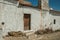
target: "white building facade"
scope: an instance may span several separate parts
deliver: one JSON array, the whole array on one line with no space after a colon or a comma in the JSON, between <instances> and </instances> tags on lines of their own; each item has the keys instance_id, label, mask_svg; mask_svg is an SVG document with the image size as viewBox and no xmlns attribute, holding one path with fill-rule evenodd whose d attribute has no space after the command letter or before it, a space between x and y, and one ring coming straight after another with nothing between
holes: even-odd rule
<instances>
[{"instance_id":1,"label":"white building facade","mask_svg":"<svg viewBox=\"0 0 60 40\"><path fill-rule=\"evenodd\" d=\"M6 35L7 33L11 31L31 31L32 30L32 31L36 31L39 30L40 28L43 28L44 29L49 27L49 28L52 28L50 27L51 25L50 25L51 24L51 20L50 19L51 19L51 15L49 14L49 6L48 6L48 0L41 0L41 7L42 9L38 9L38 8L36 9L37 8L29 7L27 6L27 7L26 6L20 6L19 8L18 5L19 5L19 2L18 1L11 0L11 2L9 0L0 0L0 25L1 25L2 31L3 32L3 35ZM28 17L26 17L25 15L28 15ZM46 5L46 7L42 5ZM27 28L25 26L28 25ZM27 23L26 25L23 24ZM28 18L28 19L25 19L25 18ZM28 30L25 30L25 28ZM25 20L28 20L28 21ZM41 26L41 25L43 25ZM46 9L45 8L46 8ZM24 16L25 16L25 17ZM25 22L24 21L25 21ZM28 21L29 21L29 22ZM28 22L28 23L27 22ZM29 24L28 24L29 23ZM29 26L29 27L28 27Z\"/></svg>"}]
</instances>

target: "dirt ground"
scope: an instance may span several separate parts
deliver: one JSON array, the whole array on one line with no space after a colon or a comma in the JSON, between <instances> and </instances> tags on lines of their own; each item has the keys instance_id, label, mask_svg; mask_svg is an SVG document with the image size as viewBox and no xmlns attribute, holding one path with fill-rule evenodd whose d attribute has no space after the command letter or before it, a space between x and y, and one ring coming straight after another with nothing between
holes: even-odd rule
<instances>
[{"instance_id":1,"label":"dirt ground","mask_svg":"<svg viewBox=\"0 0 60 40\"><path fill-rule=\"evenodd\" d=\"M20 37L6 37L3 39L8 40L60 40L60 32L53 32L55 33L51 33L40 35L32 34L25 37L26 36Z\"/></svg>"},{"instance_id":2,"label":"dirt ground","mask_svg":"<svg viewBox=\"0 0 60 40\"><path fill-rule=\"evenodd\" d=\"M41 35L39 35L37 39L40 40L60 40L60 32L56 32L47 34Z\"/></svg>"}]
</instances>

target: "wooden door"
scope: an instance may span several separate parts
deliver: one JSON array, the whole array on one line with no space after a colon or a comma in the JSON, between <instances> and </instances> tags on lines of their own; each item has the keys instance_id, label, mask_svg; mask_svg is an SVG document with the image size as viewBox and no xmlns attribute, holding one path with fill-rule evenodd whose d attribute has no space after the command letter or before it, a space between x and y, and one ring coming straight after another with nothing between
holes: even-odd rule
<instances>
[{"instance_id":1,"label":"wooden door","mask_svg":"<svg viewBox=\"0 0 60 40\"><path fill-rule=\"evenodd\" d=\"M30 26L31 16L30 14L24 14L24 30L30 30Z\"/></svg>"}]
</instances>

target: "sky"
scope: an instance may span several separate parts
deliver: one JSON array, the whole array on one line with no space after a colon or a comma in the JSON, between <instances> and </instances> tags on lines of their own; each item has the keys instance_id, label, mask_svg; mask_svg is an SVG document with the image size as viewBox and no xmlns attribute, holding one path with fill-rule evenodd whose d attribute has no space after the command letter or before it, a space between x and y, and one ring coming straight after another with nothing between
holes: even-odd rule
<instances>
[{"instance_id":1,"label":"sky","mask_svg":"<svg viewBox=\"0 0 60 40\"><path fill-rule=\"evenodd\" d=\"M60 0L49 0L49 6L55 10L56 10L60 11Z\"/></svg>"},{"instance_id":2,"label":"sky","mask_svg":"<svg viewBox=\"0 0 60 40\"><path fill-rule=\"evenodd\" d=\"M49 0L49 7L55 9L53 10L57 10L60 11L60 0ZM37 6L38 4L38 0L27 0L31 2L33 6Z\"/></svg>"},{"instance_id":3,"label":"sky","mask_svg":"<svg viewBox=\"0 0 60 40\"><path fill-rule=\"evenodd\" d=\"M27 0L32 3L33 6L37 6L38 4L38 0Z\"/></svg>"}]
</instances>

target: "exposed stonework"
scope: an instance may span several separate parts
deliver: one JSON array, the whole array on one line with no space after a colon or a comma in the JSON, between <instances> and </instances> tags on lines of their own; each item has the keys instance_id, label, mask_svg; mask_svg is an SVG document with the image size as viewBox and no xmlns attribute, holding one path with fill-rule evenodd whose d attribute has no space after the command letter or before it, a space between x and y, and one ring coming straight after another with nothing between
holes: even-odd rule
<instances>
[{"instance_id":1,"label":"exposed stonework","mask_svg":"<svg viewBox=\"0 0 60 40\"><path fill-rule=\"evenodd\" d=\"M41 0L41 8L44 10L49 10L49 0Z\"/></svg>"}]
</instances>

